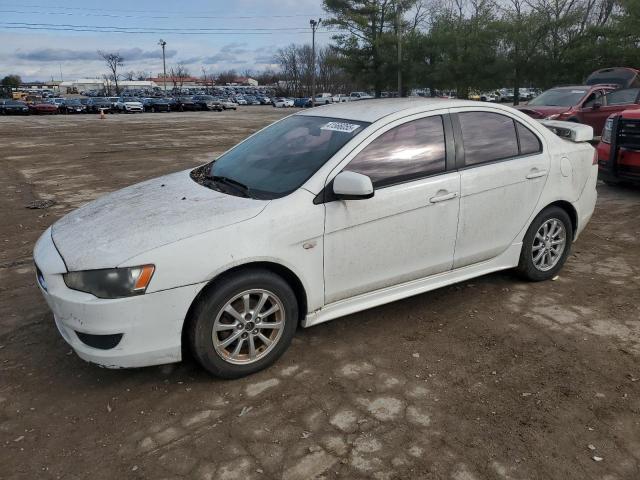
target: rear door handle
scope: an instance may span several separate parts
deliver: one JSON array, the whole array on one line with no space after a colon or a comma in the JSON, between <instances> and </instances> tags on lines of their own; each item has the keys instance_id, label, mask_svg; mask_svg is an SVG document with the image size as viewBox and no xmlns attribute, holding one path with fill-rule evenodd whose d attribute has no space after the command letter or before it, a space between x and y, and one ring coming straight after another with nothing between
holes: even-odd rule
<instances>
[{"instance_id":1,"label":"rear door handle","mask_svg":"<svg viewBox=\"0 0 640 480\"><path fill-rule=\"evenodd\" d=\"M432 196L429 200L430 203L436 203L445 201L453 199L457 197L457 192L452 192L450 193L443 194L441 195L437 195L433 197Z\"/></svg>"},{"instance_id":2,"label":"rear door handle","mask_svg":"<svg viewBox=\"0 0 640 480\"><path fill-rule=\"evenodd\" d=\"M528 175L525 177L528 179L533 179L541 177L546 176L548 172L549 171L545 170L532 169Z\"/></svg>"}]
</instances>

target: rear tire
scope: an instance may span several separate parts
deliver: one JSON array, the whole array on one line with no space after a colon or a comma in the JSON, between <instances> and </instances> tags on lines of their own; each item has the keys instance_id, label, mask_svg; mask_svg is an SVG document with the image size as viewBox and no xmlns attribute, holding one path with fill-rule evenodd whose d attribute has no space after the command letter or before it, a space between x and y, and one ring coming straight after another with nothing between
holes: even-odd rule
<instances>
[{"instance_id":1,"label":"rear tire","mask_svg":"<svg viewBox=\"0 0 640 480\"><path fill-rule=\"evenodd\" d=\"M556 206L551 206L541 211L531 224L523 240L519 264L516 270L521 277L530 281L544 281L555 277L563 266L569 254L573 237L573 228L570 217L565 210Z\"/></svg>"},{"instance_id":2,"label":"rear tire","mask_svg":"<svg viewBox=\"0 0 640 480\"><path fill-rule=\"evenodd\" d=\"M255 373L269 366L277 360L288 347L296 331L298 320L298 307L295 295L288 283L279 276L269 271L260 269L247 269L224 277L223 281L216 282L214 286L206 291L195 306L187 326L187 336L192 353L202 367L215 376L228 379L238 378Z\"/></svg>"}]
</instances>

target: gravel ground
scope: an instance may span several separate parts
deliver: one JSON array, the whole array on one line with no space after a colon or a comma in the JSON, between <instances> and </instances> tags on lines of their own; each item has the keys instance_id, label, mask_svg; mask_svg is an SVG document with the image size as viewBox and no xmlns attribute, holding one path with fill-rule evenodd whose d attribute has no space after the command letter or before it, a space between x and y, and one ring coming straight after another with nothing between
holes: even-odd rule
<instances>
[{"instance_id":1,"label":"gravel ground","mask_svg":"<svg viewBox=\"0 0 640 480\"><path fill-rule=\"evenodd\" d=\"M318 478L431 479L475 480L488 479L640 479L640 189L600 186L597 211L557 280L535 284L521 282L509 272L494 274L360 313L298 332L290 349L273 368L237 381L213 380L191 361L147 369L109 371L87 364L75 356L57 333L50 313L36 287L31 252L38 235L63 214L100 195L138 181L203 163L250 133L286 113L269 107L246 107L234 112L110 115L104 121L93 115L42 117L0 117L0 416L0 478L15 479L84 478L302 479ZM25 206L44 206L42 199L56 202L47 208L29 209Z\"/></svg>"}]
</instances>

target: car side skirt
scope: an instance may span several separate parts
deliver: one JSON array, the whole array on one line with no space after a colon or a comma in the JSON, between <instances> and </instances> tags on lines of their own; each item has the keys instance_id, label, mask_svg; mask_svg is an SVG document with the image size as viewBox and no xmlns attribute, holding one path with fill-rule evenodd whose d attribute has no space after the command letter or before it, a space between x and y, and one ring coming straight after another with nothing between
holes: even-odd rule
<instances>
[{"instance_id":1,"label":"car side skirt","mask_svg":"<svg viewBox=\"0 0 640 480\"><path fill-rule=\"evenodd\" d=\"M335 302L327 305L322 308L308 314L302 323L302 327L308 327L322 323L360 311L423 293L483 275L498 271L512 268L518 265L522 246L522 242L513 244L501 254L493 259L438 274L422 279L415 280L401 284L362 294L352 298Z\"/></svg>"}]
</instances>

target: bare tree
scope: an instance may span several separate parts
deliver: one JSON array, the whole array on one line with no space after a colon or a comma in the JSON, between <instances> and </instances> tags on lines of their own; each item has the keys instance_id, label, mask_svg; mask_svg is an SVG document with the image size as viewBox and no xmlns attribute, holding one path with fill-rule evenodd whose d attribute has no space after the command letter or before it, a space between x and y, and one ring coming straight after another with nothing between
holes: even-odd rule
<instances>
[{"instance_id":1,"label":"bare tree","mask_svg":"<svg viewBox=\"0 0 640 480\"><path fill-rule=\"evenodd\" d=\"M234 83L238 76L237 72L234 70L227 70L229 71L224 71L219 74L218 73L217 82L223 85L230 83Z\"/></svg>"},{"instance_id":2,"label":"bare tree","mask_svg":"<svg viewBox=\"0 0 640 480\"><path fill-rule=\"evenodd\" d=\"M110 78L114 81L115 85L116 94L119 95L120 91L118 83L118 67L124 66L124 58L117 52L108 52L97 50L99 55L105 62L110 72Z\"/></svg>"},{"instance_id":3,"label":"bare tree","mask_svg":"<svg viewBox=\"0 0 640 480\"><path fill-rule=\"evenodd\" d=\"M313 67L312 50L310 45L300 45L292 44L277 51L275 62L280 64L280 72L274 80L273 84L280 80L284 83L284 89L287 95L306 96L311 95L311 82ZM349 91L352 85L343 67L344 60L339 52L329 46L316 50L316 73L317 85L321 92L343 93Z\"/></svg>"},{"instance_id":4,"label":"bare tree","mask_svg":"<svg viewBox=\"0 0 640 480\"><path fill-rule=\"evenodd\" d=\"M171 80L174 86L174 90L178 90L182 89L184 82L190 75L188 69L180 62L175 68L173 67L171 68L170 73Z\"/></svg>"}]
</instances>

